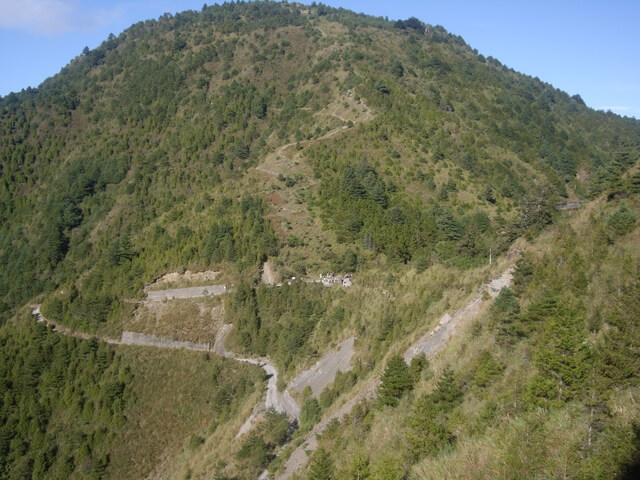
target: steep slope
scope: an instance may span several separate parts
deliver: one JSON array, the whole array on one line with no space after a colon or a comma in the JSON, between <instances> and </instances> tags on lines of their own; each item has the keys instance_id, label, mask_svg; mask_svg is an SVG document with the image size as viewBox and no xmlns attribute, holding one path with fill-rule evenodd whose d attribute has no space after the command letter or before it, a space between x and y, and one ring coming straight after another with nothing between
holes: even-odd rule
<instances>
[{"instance_id":1,"label":"steep slope","mask_svg":"<svg viewBox=\"0 0 640 480\"><path fill-rule=\"evenodd\" d=\"M632 215L623 230L616 229L621 212L638 211L638 196L625 202L600 200L589 205L583 212L561 220L534 244L525 246L524 257L517 262L512 288L503 289L486 314L453 337L449 346L421 366L410 393L399 397L397 407L381 406L375 399L365 400L338 415L340 421L326 427L321 437L309 441L326 453L313 455L308 472L330 463L335 478L507 478L543 475L582 478L634 478L638 472L638 369L639 365L637 279L639 261L637 215ZM281 477L290 479L294 469L289 461ZM313 478L313 474L302 471L303 478Z\"/></svg>"},{"instance_id":2,"label":"steep slope","mask_svg":"<svg viewBox=\"0 0 640 480\"><path fill-rule=\"evenodd\" d=\"M124 330L210 344L222 322L234 324L226 348L246 357L267 356L277 370L280 390L345 338L355 337L351 371L341 373L321 392L299 392L300 430L291 432L285 419L270 411L249 435L233 440L260 397L244 379L233 400L235 409L220 411L216 425L195 435L194 444L178 453L175 443L162 461L139 469L155 477L250 478L269 464L277 473L291 450L324 414L325 419L382 374L387 360L433 329L445 313L459 309L509 263L506 254L516 241L527 253L515 272L515 287L498 297L489 314L456 336L427 366L419 362L413 368L415 394L399 396L400 407L376 407L373 400L359 404L343 423L331 423L318 443L330 456L320 454L311 463L329 460L344 478L357 463L378 478L465 475L452 464L480 445L487 476L498 470L506 476L522 467L510 455L528 446L518 442L523 429L539 420L557 439L577 425L590 425L587 449L575 433L559 460L535 465L539 452L556 444L540 433L525 463L535 473L555 475L563 462L574 475L619 471L629 459L635 409L619 410L625 398L636 399L637 361L637 346L626 341L637 333L633 315L634 269L639 184L640 121L589 110L580 99L479 55L459 37L414 19L393 22L319 5L238 2L141 22L78 57L41 87L0 98L0 320L11 337L20 307L41 303L44 316L73 330L118 339ZM177 277L186 270L220 272L221 299L163 300L155 310L144 303L148 285L168 272ZM354 273L352 286L327 288L314 281L327 272ZM496 466L485 453L502 438L511 442ZM578 211L557 212L557 203L586 202ZM120 467L102 466L100 475L117 476ZM415 437L420 427L434 434L430 438ZM201 288L213 282L170 286Z\"/></svg>"},{"instance_id":3,"label":"steep slope","mask_svg":"<svg viewBox=\"0 0 640 480\"><path fill-rule=\"evenodd\" d=\"M226 5L140 23L76 60L39 88L1 99L2 179L0 183L2 230L3 311L9 311L35 294L86 277L71 305L83 328L94 329L128 309L117 299L137 295L142 284L164 270L188 266L200 269L226 260L240 272L281 248L285 268L299 274L316 265L331 267L331 257L344 255L343 247L327 248L319 239L368 247L396 259L428 258L435 247L438 259L466 258L467 264L493 244L497 251L525 229L548 220L546 208L555 195L595 195L633 163L637 154L638 122L591 111L576 100L544 83L508 70L496 61L478 56L461 40L438 27L398 25L340 10L269 3ZM249 166L258 164L259 172L283 175L282 182L246 174ZM247 228L251 216L269 212L272 222ZM356 124L324 141L308 142L340 127ZM296 147L289 142L300 142L301 156L289 152ZM278 157L289 159L275 170Z\"/></svg>"}]
</instances>

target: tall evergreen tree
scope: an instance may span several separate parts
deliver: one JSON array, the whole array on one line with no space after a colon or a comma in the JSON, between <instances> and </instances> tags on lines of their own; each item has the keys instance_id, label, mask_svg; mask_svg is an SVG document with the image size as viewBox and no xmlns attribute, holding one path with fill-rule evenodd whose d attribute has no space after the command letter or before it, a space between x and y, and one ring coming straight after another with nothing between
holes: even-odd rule
<instances>
[{"instance_id":1,"label":"tall evergreen tree","mask_svg":"<svg viewBox=\"0 0 640 480\"><path fill-rule=\"evenodd\" d=\"M334 465L330 455L324 448L320 447L313 456L310 467L309 472L307 476L308 480L332 480L336 478Z\"/></svg>"},{"instance_id":2,"label":"tall evergreen tree","mask_svg":"<svg viewBox=\"0 0 640 480\"><path fill-rule=\"evenodd\" d=\"M394 407L398 405L398 399L406 392L413 388L413 382L407 365L402 357L396 354L389 359L387 366L381 378L381 383L378 389L379 399L380 405L386 405Z\"/></svg>"},{"instance_id":3,"label":"tall evergreen tree","mask_svg":"<svg viewBox=\"0 0 640 480\"><path fill-rule=\"evenodd\" d=\"M370 464L369 459L362 453L358 453L350 462L347 471L347 478L350 480L367 480L371 479Z\"/></svg>"}]
</instances>

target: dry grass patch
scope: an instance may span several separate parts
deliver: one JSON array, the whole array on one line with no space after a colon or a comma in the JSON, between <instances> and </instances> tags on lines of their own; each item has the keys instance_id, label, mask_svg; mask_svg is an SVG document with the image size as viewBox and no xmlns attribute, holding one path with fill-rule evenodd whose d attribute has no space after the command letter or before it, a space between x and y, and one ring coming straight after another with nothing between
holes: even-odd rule
<instances>
[{"instance_id":1,"label":"dry grass patch","mask_svg":"<svg viewBox=\"0 0 640 480\"><path fill-rule=\"evenodd\" d=\"M177 299L158 302L149 302L140 305L134 316L124 321L124 330L147 334L174 339L213 344L220 324L224 317L223 303L219 297L201 297L194 299Z\"/></svg>"},{"instance_id":2,"label":"dry grass patch","mask_svg":"<svg viewBox=\"0 0 640 480\"><path fill-rule=\"evenodd\" d=\"M198 272L192 272L188 270L183 273L174 272L168 273L164 275L144 289L150 291L181 288L210 285L214 283L219 284L224 283L225 278L222 272L209 270Z\"/></svg>"},{"instance_id":3,"label":"dry grass patch","mask_svg":"<svg viewBox=\"0 0 640 480\"><path fill-rule=\"evenodd\" d=\"M126 411L127 427L114 443L109 471L111 478L143 478L156 472L173 459L188 442L192 434L205 438L228 419L237 414L244 399L259 389L262 384L262 371L254 366L217 357L204 353L128 346L119 348L133 372L132 391L133 403ZM227 384L238 385L236 392L222 405L220 391Z\"/></svg>"}]
</instances>

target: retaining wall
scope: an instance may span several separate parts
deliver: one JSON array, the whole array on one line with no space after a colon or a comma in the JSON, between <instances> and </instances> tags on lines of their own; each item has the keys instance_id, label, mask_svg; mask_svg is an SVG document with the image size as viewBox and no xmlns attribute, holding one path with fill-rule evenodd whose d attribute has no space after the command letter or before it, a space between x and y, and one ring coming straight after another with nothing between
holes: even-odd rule
<instances>
[{"instance_id":1,"label":"retaining wall","mask_svg":"<svg viewBox=\"0 0 640 480\"><path fill-rule=\"evenodd\" d=\"M210 351L210 343L202 343L187 341L180 341L152 335L125 331L122 333L121 344L136 345L153 346L161 348L171 348L178 349L182 348L190 350L205 351Z\"/></svg>"}]
</instances>

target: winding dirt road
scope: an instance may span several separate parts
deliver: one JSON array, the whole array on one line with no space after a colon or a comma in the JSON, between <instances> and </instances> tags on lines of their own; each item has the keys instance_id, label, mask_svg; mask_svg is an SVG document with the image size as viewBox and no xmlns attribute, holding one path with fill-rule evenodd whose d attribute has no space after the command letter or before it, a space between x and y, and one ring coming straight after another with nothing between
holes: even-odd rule
<instances>
[{"instance_id":1,"label":"winding dirt road","mask_svg":"<svg viewBox=\"0 0 640 480\"><path fill-rule=\"evenodd\" d=\"M278 373L274 365L265 358L248 358L239 356L225 349L224 342L233 325L224 323L219 329L213 346L188 342L179 342L164 338L125 332L120 340L98 336L98 340L112 344L120 345L125 344L147 346L157 348L181 348L198 351L209 351L226 358L257 365L266 372L268 380L265 401L255 407L252 413L238 433L237 438L251 430L262 412L266 409L272 408L279 412L284 413L292 420L299 419L300 408L287 390L279 392L277 388ZM485 291L491 300L496 297L502 289L511 284L513 267L509 267L502 274L480 288L477 295L461 308L450 314L444 314L437 326L414 343L404 354L405 361L409 361L421 352L431 357L441 350L458 329L479 315L486 300ZM339 420L347 414L361 401L375 397L380 380L376 377L360 387L344 405L317 424L305 437L303 443L294 450L285 464L285 469L276 479L286 480L306 464L310 453L317 448L317 435L321 434L329 423L335 419ZM40 304L31 312L38 322L43 322L54 327L54 331L67 335L88 339L96 337L85 332L74 331L45 318L40 311ZM310 378L322 372L321 362L318 363L300 375L291 385L295 388L307 382ZM353 336L339 346L338 353L343 350L349 353L349 359L353 351ZM333 358L337 352L330 352L324 356ZM268 478L267 473L263 472L260 479Z\"/></svg>"},{"instance_id":2,"label":"winding dirt road","mask_svg":"<svg viewBox=\"0 0 640 480\"><path fill-rule=\"evenodd\" d=\"M278 392L277 385L278 374L275 366L265 358L249 358L241 357L227 350L224 346L225 339L232 327L232 324L224 324L218 331L212 351L220 356L233 359L237 361L250 363L256 365L265 370L268 379L267 390L264 406L267 409L272 408L281 413L285 413L292 420L299 418L300 409L287 390L283 392ZM257 416L262 409L258 408L254 408L253 417ZM252 418L246 420L251 423Z\"/></svg>"},{"instance_id":3,"label":"winding dirt road","mask_svg":"<svg viewBox=\"0 0 640 480\"><path fill-rule=\"evenodd\" d=\"M210 351L224 357L241 362L251 363L260 367L266 372L268 380L266 398L264 404L265 408L273 408L277 411L286 414L290 419L294 420L299 418L300 409L287 390L281 393L277 389L278 374L274 365L265 358L246 358L238 356L226 350L224 346L224 341L232 326L231 324L225 324L219 330L213 348L208 344L184 341L178 341L167 338L132 332L123 332L120 340L102 336L91 335L85 332L76 331L65 327L44 317L40 311L40 305L36 305L31 314L38 322L53 326L55 332L87 340L94 338L106 343L117 345L133 345L157 348L183 349L194 351ZM254 413L259 412L261 409L254 409Z\"/></svg>"}]
</instances>

